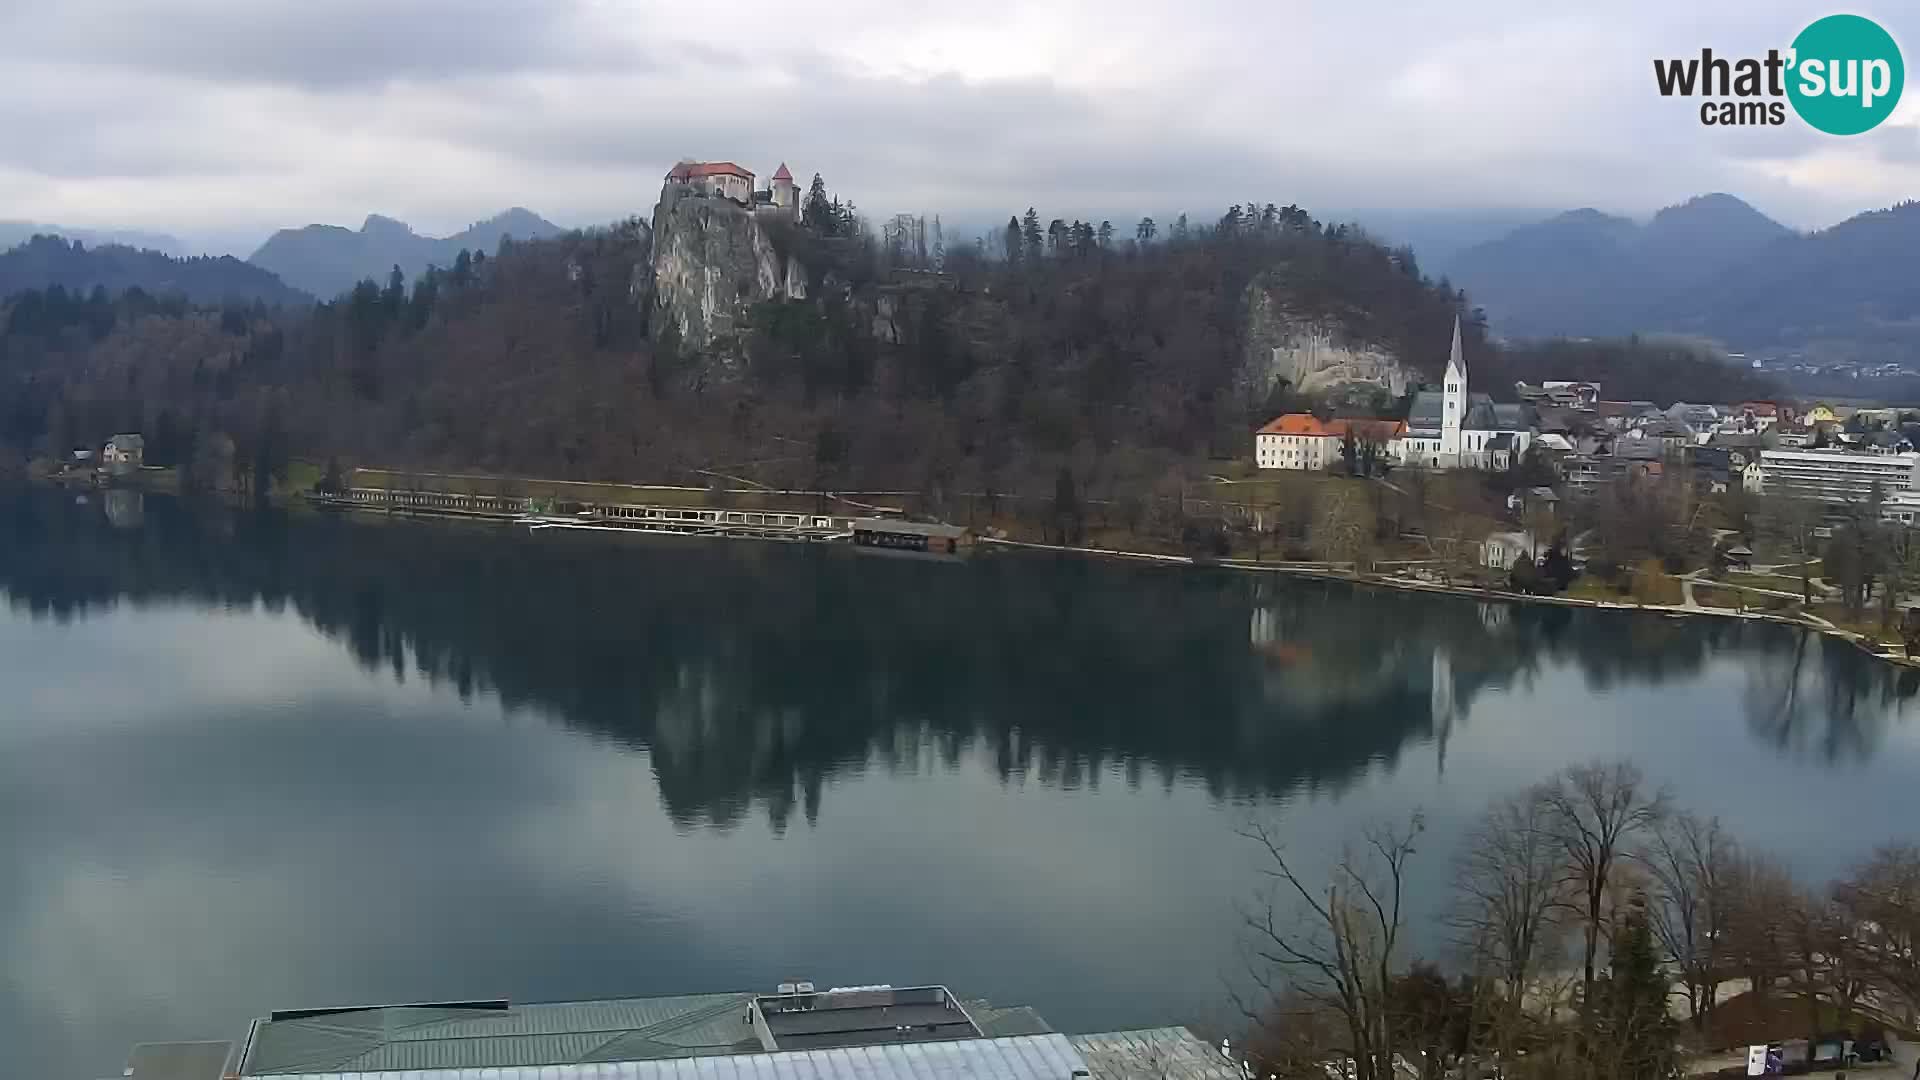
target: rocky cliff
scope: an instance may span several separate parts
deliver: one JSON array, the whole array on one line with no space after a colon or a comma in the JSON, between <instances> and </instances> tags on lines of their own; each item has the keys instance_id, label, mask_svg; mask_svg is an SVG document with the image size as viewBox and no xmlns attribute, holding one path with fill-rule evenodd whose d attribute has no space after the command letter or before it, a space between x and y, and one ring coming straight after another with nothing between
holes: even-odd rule
<instances>
[{"instance_id":1,"label":"rocky cliff","mask_svg":"<svg viewBox=\"0 0 1920 1080\"><path fill-rule=\"evenodd\" d=\"M1264 393L1276 380L1285 379L1295 392L1335 398L1366 398L1378 391L1395 398L1422 382L1422 376L1383 346L1348 340L1327 320L1304 315L1289 308L1283 293L1258 280L1248 287L1246 336L1247 348L1245 377L1254 393Z\"/></svg>"},{"instance_id":2,"label":"rocky cliff","mask_svg":"<svg viewBox=\"0 0 1920 1080\"><path fill-rule=\"evenodd\" d=\"M704 197L679 184L665 185L653 218L651 276L645 287L652 333L657 340L670 329L677 334L682 348L699 352L726 368L735 367L743 355L752 307L763 302L806 299L808 278L797 260L777 248L774 232L785 224L766 212L757 213L726 199Z\"/></svg>"}]
</instances>

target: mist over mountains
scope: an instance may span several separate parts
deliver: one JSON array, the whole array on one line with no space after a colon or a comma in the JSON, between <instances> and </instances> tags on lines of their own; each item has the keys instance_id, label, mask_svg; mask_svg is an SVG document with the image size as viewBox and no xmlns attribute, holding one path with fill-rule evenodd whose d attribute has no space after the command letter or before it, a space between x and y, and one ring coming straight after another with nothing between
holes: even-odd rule
<instances>
[{"instance_id":1,"label":"mist over mountains","mask_svg":"<svg viewBox=\"0 0 1920 1080\"><path fill-rule=\"evenodd\" d=\"M418 278L430 264L448 268L462 249L495 253L503 236L518 241L549 238L565 230L527 209L514 207L446 238L417 235L406 223L379 215L370 215L357 231L340 226L315 224L276 232L247 260L279 276L286 283L325 299L351 289L356 282L369 278L383 283L396 264L410 281Z\"/></svg>"}]
</instances>

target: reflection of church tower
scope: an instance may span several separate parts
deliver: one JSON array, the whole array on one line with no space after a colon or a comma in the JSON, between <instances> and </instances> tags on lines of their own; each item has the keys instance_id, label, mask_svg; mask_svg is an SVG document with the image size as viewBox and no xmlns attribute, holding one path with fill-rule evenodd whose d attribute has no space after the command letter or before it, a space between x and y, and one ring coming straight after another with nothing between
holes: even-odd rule
<instances>
[{"instance_id":1,"label":"reflection of church tower","mask_svg":"<svg viewBox=\"0 0 1920 1080\"><path fill-rule=\"evenodd\" d=\"M1444 385L1440 451L1443 466L1457 466L1462 447L1461 430L1467 406L1467 369L1463 357L1460 320L1455 316L1449 360L1444 377Z\"/></svg>"},{"instance_id":2,"label":"reflection of church tower","mask_svg":"<svg viewBox=\"0 0 1920 1080\"><path fill-rule=\"evenodd\" d=\"M1430 730L1436 738L1437 752L1437 768L1440 775L1444 776L1447 745L1455 719L1455 688L1450 659L1444 648L1436 647L1431 658L1430 695Z\"/></svg>"}]
</instances>

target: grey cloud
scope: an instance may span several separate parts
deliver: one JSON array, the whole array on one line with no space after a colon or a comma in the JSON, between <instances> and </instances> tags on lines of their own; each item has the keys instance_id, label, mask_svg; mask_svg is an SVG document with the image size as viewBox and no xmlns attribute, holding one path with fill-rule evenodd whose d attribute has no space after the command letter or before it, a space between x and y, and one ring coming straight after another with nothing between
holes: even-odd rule
<instances>
[{"instance_id":1,"label":"grey cloud","mask_svg":"<svg viewBox=\"0 0 1920 1080\"><path fill-rule=\"evenodd\" d=\"M221 82L254 82L324 89L402 81L430 81L472 74L596 67L617 63L633 68L648 59L604 41L578 22L570 5L542 0L335 0L329 3L265 0L244 3L200 2L159 4L136 0L65 0L17 12L4 26L0 53L25 58L65 56L95 64Z\"/></svg>"},{"instance_id":2,"label":"grey cloud","mask_svg":"<svg viewBox=\"0 0 1920 1080\"><path fill-rule=\"evenodd\" d=\"M830 21L836 38L811 37L772 4L721 21L684 8L598 0L346 0L332 5L206 0L160 5L124 0L75 0L0 13L0 196L16 217L222 235L385 212L440 232L518 203L573 225L647 212L661 172L679 156L734 158L763 171L784 160L877 214L909 209L989 219L1030 205L1067 215L1213 211L1246 198L1328 207L1478 208L1587 205L1640 215L1706 190L1731 190L1796 226L1824 224L1895 194L1920 163L1920 132L1873 135L1874 173L1844 193L1790 181L1782 165L1819 152L1824 143L1800 127L1726 133L1701 127L1692 107L1654 93L1649 59L1704 45L1763 46L1801 24L1784 0L1761 12L1720 0L1719 11L1631 0L1605 19L1484 0L1475 19L1330 7L1287 18L1199 0L1179 16L1130 1L1052 22L990 0L956 14L865 4ZM950 36L963 41L935 63L926 54Z\"/></svg>"}]
</instances>

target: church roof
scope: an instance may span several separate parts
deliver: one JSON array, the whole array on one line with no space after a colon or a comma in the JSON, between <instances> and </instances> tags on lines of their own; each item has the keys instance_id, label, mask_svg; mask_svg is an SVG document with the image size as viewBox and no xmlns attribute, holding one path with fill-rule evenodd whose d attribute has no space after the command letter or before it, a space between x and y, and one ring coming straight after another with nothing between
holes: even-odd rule
<instances>
[{"instance_id":1,"label":"church roof","mask_svg":"<svg viewBox=\"0 0 1920 1080\"><path fill-rule=\"evenodd\" d=\"M1410 429L1425 430L1438 430L1442 425L1444 405L1444 395L1441 391L1425 390L1416 393L1410 408L1407 422Z\"/></svg>"},{"instance_id":2,"label":"church roof","mask_svg":"<svg viewBox=\"0 0 1920 1080\"><path fill-rule=\"evenodd\" d=\"M1532 407L1524 404L1494 403L1485 395L1472 395L1471 404L1462 426L1464 430L1516 432L1533 427L1538 420Z\"/></svg>"},{"instance_id":3,"label":"church roof","mask_svg":"<svg viewBox=\"0 0 1920 1080\"><path fill-rule=\"evenodd\" d=\"M789 171L786 163L782 162L772 177L773 180L778 181L784 180L789 181L793 179L792 175Z\"/></svg>"}]
</instances>

